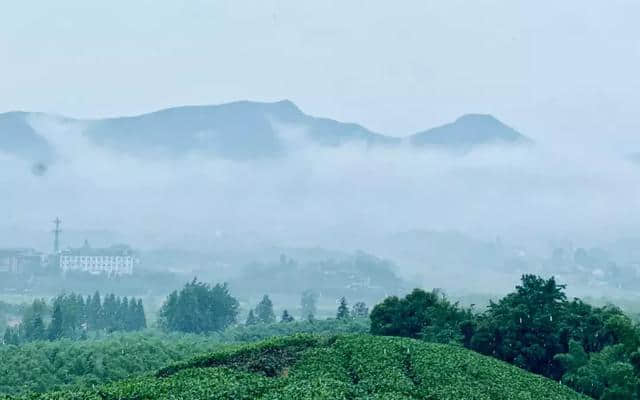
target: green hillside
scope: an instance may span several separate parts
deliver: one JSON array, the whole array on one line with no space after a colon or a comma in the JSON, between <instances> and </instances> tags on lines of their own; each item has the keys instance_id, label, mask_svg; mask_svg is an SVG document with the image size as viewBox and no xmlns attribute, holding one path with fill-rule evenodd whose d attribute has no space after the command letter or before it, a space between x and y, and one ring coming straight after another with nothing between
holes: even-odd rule
<instances>
[{"instance_id":1,"label":"green hillside","mask_svg":"<svg viewBox=\"0 0 640 400\"><path fill-rule=\"evenodd\" d=\"M59 392L20 398L49 400L58 399L96 400L117 399L248 399L282 400L291 399L429 399L433 400L492 399L586 399L556 382L526 372L497 360L480 355L460 347L426 343L409 339L363 335L343 335L328 337L309 335L297 335L292 337L277 338L197 358L188 362L164 368L155 375L110 384L85 392Z\"/></svg>"}]
</instances>

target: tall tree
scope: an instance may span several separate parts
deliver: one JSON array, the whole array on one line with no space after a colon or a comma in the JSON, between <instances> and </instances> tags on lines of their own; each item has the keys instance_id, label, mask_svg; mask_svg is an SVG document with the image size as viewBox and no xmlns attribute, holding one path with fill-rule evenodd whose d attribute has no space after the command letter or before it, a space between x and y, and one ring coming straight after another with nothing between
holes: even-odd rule
<instances>
[{"instance_id":1,"label":"tall tree","mask_svg":"<svg viewBox=\"0 0 640 400\"><path fill-rule=\"evenodd\" d=\"M308 319L313 319L315 316L317 311L316 308L317 298L317 294L311 290L307 290L302 293L301 300L301 309L303 318Z\"/></svg>"},{"instance_id":2,"label":"tall tree","mask_svg":"<svg viewBox=\"0 0 640 400\"><path fill-rule=\"evenodd\" d=\"M337 311L336 318L339 319L348 319L350 316L350 314L347 301L345 297L343 297L345 296L341 297L339 306Z\"/></svg>"},{"instance_id":3,"label":"tall tree","mask_svg":"<svg viewBox=\"0 0 640 400\"><path fill-rule=\"evenodd\" d=\"M124 327L125 331L129 331L129 332L138 330L137 323L137 301L135 298L131 298L128 304L124 323Z\"/></svg>"},{"instance_id":4,"label":"tall tree","mask_svg":"<svg viewBox=\"0 0 640 400\"><path fill-rule=\"evenodd\" d=\"M282 317L280 318L280 322L285 322L283 323L292 322L294 321L293 315L292 317L290 313L289 315L289 311L285 310L282 313Z\"/></svg>"},{"instance_id":5,"label":"tall tree","mask_svg":"<svg viewBox=\"0 0 640 400\"><path fill-rule=\"evenodd\" d=\"M63 313L62 309L61 302L57 301L54 304L51 322L48 329L48 336L49 340L56 340L62 338L64 334L64 328Z\"/></svg>"},{"instance_id":6,"label":"tall tree","mask_svg":"<svg viewBox=\"0 0 640 400\"><path fill-rule=\"evenodd\" d=\"M76 305L78 314L78 318L77 318L79 326L83 331L87 329L87 307L89 300L89 295L87 298L86 303L82 295L78 295L77 299L77 303Z\"/></svg>"},{"instance_id":7,"label":"tall tree","mask_svg":"<svg viewBox=\"0 0 640 400\"><path fill-rule=\"evenodd\" d=\"M257 318L256 318L253 310L250 310L249 315L248 313L247 319L245 325L250 326L252 325L256 325L258 322Z\"/></svg>"},{"instance_id":8,"label":"tall tree","mask_svg":"<svg viewBox=\"0 0 640 400\"><path fill-rule=\"evenodd\" d=\"M369 315L369 310L365 303L363 302L357 302L353 307L352 312L352 316L358 318L367 318Z\"/></svg>"},{"instance_id":9,"label":"tall tree","mask_svg":"<svg viewBox=\"0 0 640 400\"><path fill-rule=\"evenodd\" d=\"M264 295L261 301L256 308L256 316L259 322L267 324L272 323L276 320L272 302L268 295Z\"/></svg>"},{"instance_id":10,"label":"tall tree","mask_svg":"<svg viewBox=\"0 0 640 400\"><path fill-rule=\"evenodd\" d=\"M516 291L507 295L497 303L491 302L487 311L480 320L478 331L472 338L471 345L475 350L485 354L489 354L527 370L550 377L559 378L562 372L553 359L555 355L566 351L569 332L561 329L564 324L566 305L565 285L558 285L554 278L546 279L533 275L523 275L521 284L516 287Z\"/></svg>"},{"instance_id":11,"label":"tall tree","mask_svg":"<svg viewBox=\"0 0 640 400\"><path fill-rule=\"evenodd\" d=\"M103 308L104 319L103 320L103 326L109 333L115 330L117 323L118 303L115 295L113 293L105 297Z\"/></svg>"},{"instance_id":12,"label":"tall tree","mask_svg":"<svg viewBox=\"0 0 640 400\"><path fill-rule=\"evenodd\" d=\"M87 301L87 326L88 330L98 330L103 328L104 326L103 322L104 318L101 299L100 293L96 291L91 299Z\"/></svg>"},{"instance_id":13,"label":"tall tree","mask_svg":"<svg viewBox=\"0 0 640 400\"><path fill-rule=\"evenodd\" d=\"M282 312L281 321L282 323L286 323L293 322L294 320L293 316L290 315L286 309Z\"/></svg>"},{"instance_id":14,"label":"tall tree","mask_svg":"<svg viewBox=\"0 0 640 400\"><path fill-rule=\"evenodd\" d=\"M142 299L138 299L136 306L136 330L140 330L145 329L147 328L146 317L146 316L143 304Z\"/></svg>"},{"instance_id":15,"label":"tall tree","mask_svg":"<svg viewBox=\"0 0 640 400\"><path fill-rule=\"evenodd\" d=\"M9 345L16 345L16 346L20 344L20 337L18 332L16 328L8 327L7 327L4 334L3 339L4 344Z\"/></svg>"}]
</instances>

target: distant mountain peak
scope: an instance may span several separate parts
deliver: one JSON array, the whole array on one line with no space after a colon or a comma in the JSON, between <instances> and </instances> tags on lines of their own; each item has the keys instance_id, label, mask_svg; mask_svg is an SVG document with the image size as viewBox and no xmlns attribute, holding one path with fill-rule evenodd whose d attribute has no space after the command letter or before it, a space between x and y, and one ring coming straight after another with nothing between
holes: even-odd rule
<instances>
[{"instance_id":1,"label":"distant mountain peak","mask_svg":"<svg viewBox=\"0 0 640 400\"><path fill-rule=\"evenodd\" d=\"M416 134L410 137L411 143L418 146L434 146L446 148L453 150L469 150L480 145L505 144L512 145L529 144L533 141L514 129L506 125L490 114L465 114L456 119L454 122L430 129Z\"/></svg>"},{"instance_id":2,"label":"distant mountain peak","mask_svg":"<svg viewBox=\"0 0 640 400\"><path fill-rule=\"evenodd\" d=\"M503 124L496 118L490 114L468 113L470 114L465 114L457 118L455 122L458 123L479 122L484 123L488 123Z\"/></svg>"},{"instance_id":3,"label":"distant mountain peak","mask_svg":"<svg viewBox=\"0 0 640 400\"><path fill-rule=\"evenodd\" d=\"M292 101L288 99L284 99L273 103L271 104L277 105L282 107L300 112L302 112L296 104Z\"/></svg>"}]
</instances>

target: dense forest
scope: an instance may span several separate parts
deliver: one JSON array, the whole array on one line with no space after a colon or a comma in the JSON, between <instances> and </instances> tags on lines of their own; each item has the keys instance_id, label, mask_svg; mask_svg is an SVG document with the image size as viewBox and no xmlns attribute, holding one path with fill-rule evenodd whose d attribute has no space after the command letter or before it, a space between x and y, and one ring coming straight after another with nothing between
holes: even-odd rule
<instances>
[{"instance_id":1,"label":"dense forest","mask_svg":"<svg viewBox=\"0 0 640 400\"><path fill-rule=\"evenodd\" d=\"M24 309L20 324L15 327L7 327L3 337L3 343L17 345L23 343L42 340L75 339L86 339L91 332L137 331L147 327L144 307L141 299L118 297L113 294L108 295L102 300L99 291L92 296L83 297L74 293L58 295L49 305L44 299L37 299L29 306Z\"/></svg>"},{"instance_id":2,"label":"dense forest","mask_svg":"<svg viewBox=\"0 0 640 400\"><path fill-rule=\"evenodd\" d=\"M442 292L416 289L404 297L389 296L369 310L366 304L359 301L351 306L346 297L339 298L333 318L319 320L315 316L317 295L309 290L300 295L301 317L297 320L285 309L277 316L268 293L248 311L246 320L239 321L240 305L226 284L209 285L195 279L169 295L160 309L156 328L136 334L122 334L113 336L113 332L145 329L144 310L141 301L108 295L102 300L99 293L86 298L73 294L60 295L49 304L41 299L22 309L24 319L18 327L6 329L2 350L5 381L0 380L0 391L17 394L27 390L43 391L65 386L102 383L155 370L165 362L183 360L201 350L265 339L270 337L304 333L324 335L369 333L375 336L401 336L423 341L463 347L563 383L581 393L597 399L636 399L640 394L640 327L620 309L612 305L594 306L576 298L568 300L565 287L553 278L547 279L533 275L524 275L515 290L482 310L467 308L449 300ZM134 361L109 363L118 351L128 354ZM193 351L172 350L173 342L180 350L188 346L189 341L194 341ZM135 342L148 337L147 346L136 347ZM102 363L120 366L112 374L111 367L101 367ZM30 366L24 369L7 367L15 363ZM164 350L155 355L153 345L163 346ZM20 382L33 381L38 384L26 385ZM49 377L37 380L37 373ZM98 360L100 352L108 354ZM36 352L49 355L36 357Z\"/></svg>"}]
</instances>

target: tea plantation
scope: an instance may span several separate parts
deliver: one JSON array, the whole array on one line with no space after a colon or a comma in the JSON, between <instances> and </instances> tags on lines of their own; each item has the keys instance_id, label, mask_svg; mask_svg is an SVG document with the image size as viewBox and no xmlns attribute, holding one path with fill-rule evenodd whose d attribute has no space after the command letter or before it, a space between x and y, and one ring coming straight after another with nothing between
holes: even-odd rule
<instances>
[{"instance_id":1,"label":"tea plantation","mask_svg":"<svg viewBox=\"0 0 640 400\"><path fill-rule=\"evenodd\" d=\"M461 347L426 343L409 339L363 335L340 335L329 337L302 334L294 336L277 338L199 357L188 362L171 365L151 375L105 385L89 390L26 395L12 399L69 400L83 400L222 399L237 400L370 399L428 399L432 400L509 399L587 399L556 382L532 374L497 360L477 354Z\"/></svg>"}]
</instances>

